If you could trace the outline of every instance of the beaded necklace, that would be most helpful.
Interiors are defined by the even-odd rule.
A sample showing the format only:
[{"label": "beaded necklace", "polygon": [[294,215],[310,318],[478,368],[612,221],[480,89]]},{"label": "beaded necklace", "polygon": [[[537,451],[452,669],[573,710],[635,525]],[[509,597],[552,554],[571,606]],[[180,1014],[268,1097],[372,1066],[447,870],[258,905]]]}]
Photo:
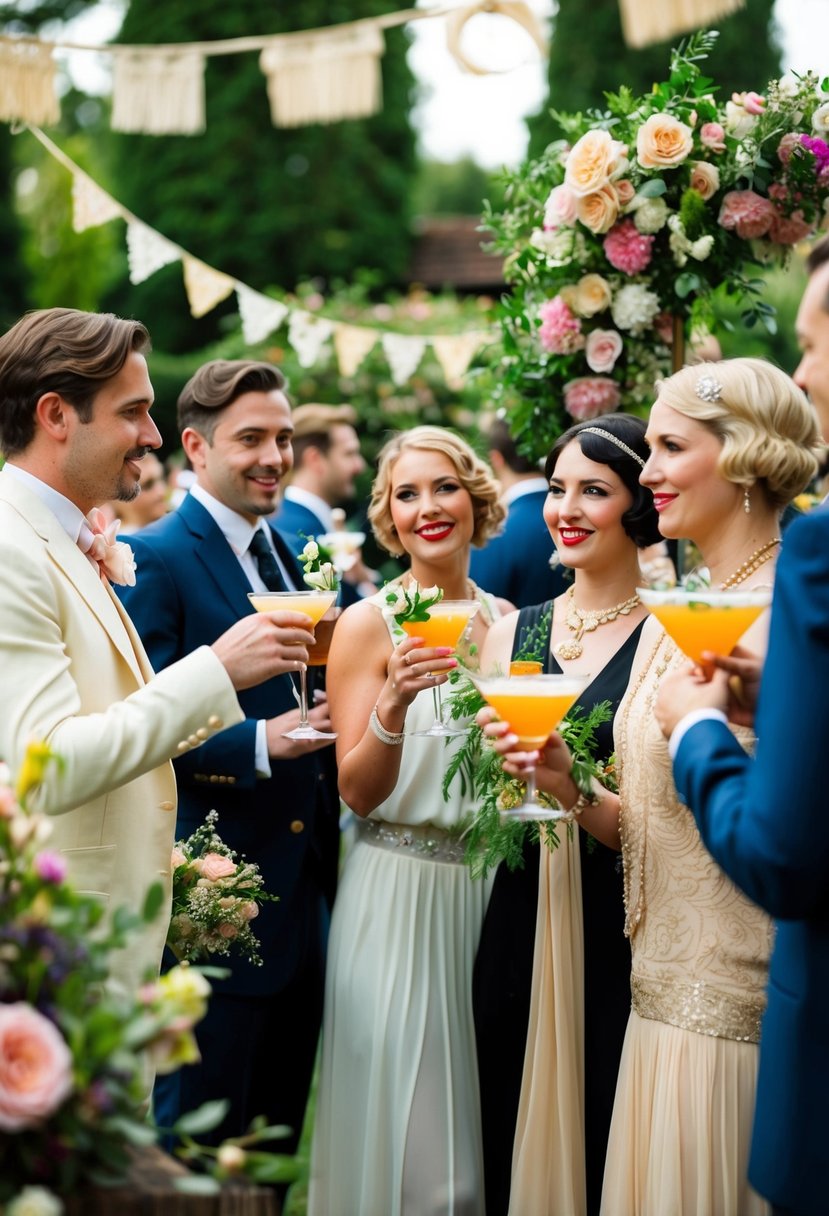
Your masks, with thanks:
[{"label": "beaded necklace", "polygon": [[719,589],[723,591],[741,584],[753,573],[774,556],[774,548],[781,543],[780,537],[774,537],[761,546],[731,575],[721,584]]}]

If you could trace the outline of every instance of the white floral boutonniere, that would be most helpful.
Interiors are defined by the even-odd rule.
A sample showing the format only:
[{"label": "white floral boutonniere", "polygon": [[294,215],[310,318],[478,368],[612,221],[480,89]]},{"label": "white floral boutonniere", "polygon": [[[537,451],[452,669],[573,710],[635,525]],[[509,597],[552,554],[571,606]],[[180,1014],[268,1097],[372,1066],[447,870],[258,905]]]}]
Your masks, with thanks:
[{"label": "white floral boutonniere", "polygon": [[309,538],[298,559],[303,563],[303,580],[311,589],[325,591],[337,591],[339,586],[339,576],[334,564],[329,560],[327,552],[322,550],[314,538]]},{"label": "white floral boutonniere", "polygon": [[384,595],[387,612],[393,616],[398,625],[408,622],[425,621],[429,619],[429,609],[443,599],[443,590],[436,586],[421,588],[417,581],[412,580],[406,587],[399,585],[387,588]]}]

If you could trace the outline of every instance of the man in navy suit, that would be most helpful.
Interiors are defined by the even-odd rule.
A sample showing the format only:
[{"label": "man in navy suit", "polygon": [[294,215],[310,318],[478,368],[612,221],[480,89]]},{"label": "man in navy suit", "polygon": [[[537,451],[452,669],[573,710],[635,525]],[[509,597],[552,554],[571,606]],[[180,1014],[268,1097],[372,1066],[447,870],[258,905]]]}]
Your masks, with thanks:
[{"label": "man in navy suit", "polygon": [[[710,684],[685,670],[665,679],[656,707],[660,725],[671,742],[677,787],[693,812],[707,847],[730,878],[778,920],[760,1048],[760,1066],[749,1178],[758,1191],[772,1201],[779,1216],[824,1216],[829,1210],[829,1144],[825,1121],[829,1105],[829,817],[825,800],[827,723],[829,719],[829,510],[825,506],[794,522],[787,530],[775,581],[769,648],[762,675],[756,720],[757,750],[754,760],[744,753],[726,726],[726,714],[738,714],[728,673],[748,675],[752,664],[726,659]],[[794,378],[812,396],[825,438],[829,439],[829,241],[823,240],[808,257],[810,277],[798,314],[797,329],[803,355]]]},{"label": "man in navy suit", "polygon": [[[306,538],[335,531],[334,507],[353,499],[356,493],[355,480],[366,468],[355,427],[357,414],[350,405],[329,405],[311,403],[299,407],[293,411],[294,433],[294,465],[289,484],[285,488],[274,524],[298,554],[303,547]],[[346,607],[377,590],[373,576],[358,552],[358,561],[342,575],[341,602]]]},{"label": "man in navy suit", "polygon": [[488,433],[489,461],[503,489],[502,499],[508,512],[503,531],[480,549],[472,549],[469,575],[485,590],[512,603],[518,608],[542,603],[562,593],[567,585],[560,567],[551,568],[550,564],[555,548],[542,514],[549,488],[537,465],[520,454],[505,422],[497,418]]},{"label": "man in navy suit", "polygon": [[[245,721],[174,761],[179,788],[178,837],[190,836],[213,807],[219,812],[218,832],[229,846],[260,866],[267,890],[279,899],[263,905],[254,926],[265,965],[258,967],[234,956],[230,978],[215,984],[208,1014],[197,1030],[202,1063],[158,1081],[154,1097],[158,1123],[168,1127],[178,1114],[212,1098],[230,1099],[230,1112],[212,1139],[242,1133],[257,1114],[294,1129],[292,1140],[280,1142],[280,1151],[293,1151],[301,1128],[313,1067],[321,1017],[328,916],[335,886],[338,848],[338,808],[331,745],[288,740],[283,733],[299,723],[292,678],[285,674],[239,695]],[[177,405],[183,445],[197,480],[179,509],[130,539],[142,574],[135,588],[125,588],[123,598],[157,671],[218,637],[233,622],[253,611],[248,599],[250,590],[302,587],[301,575],[286,544],[264,520],[274,512],[282,478],[292,466],[292,420],[281,371],[265,363],[217,360],[203,366],[183,389]],[[309,713],[317,728],[328,729],[328,708],[323,701]]]}]

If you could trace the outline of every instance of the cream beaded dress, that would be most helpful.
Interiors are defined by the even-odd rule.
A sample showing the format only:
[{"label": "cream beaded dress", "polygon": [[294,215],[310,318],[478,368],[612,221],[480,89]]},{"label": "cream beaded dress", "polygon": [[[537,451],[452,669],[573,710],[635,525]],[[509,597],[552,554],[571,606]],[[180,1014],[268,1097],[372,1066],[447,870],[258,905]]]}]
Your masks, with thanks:
[{"label": "cream beaded dress", "polygon": [[772,921],[737,889],[705,851],[691,813],[677,801],[667,744],[654,717],[653,704],[662,674],[686,661],[654,619],[643,630],[643,660],[616,717],[616,740],[621,776],[621,816],[626,902],[626,928],[632,947],[632,1008],[622,1056],[608,1148],[601,1208],[602,1216],[763,1216],[769,1209],[749,1186],[746,1175],[755,1096],[759,1034],[772,938]]}]

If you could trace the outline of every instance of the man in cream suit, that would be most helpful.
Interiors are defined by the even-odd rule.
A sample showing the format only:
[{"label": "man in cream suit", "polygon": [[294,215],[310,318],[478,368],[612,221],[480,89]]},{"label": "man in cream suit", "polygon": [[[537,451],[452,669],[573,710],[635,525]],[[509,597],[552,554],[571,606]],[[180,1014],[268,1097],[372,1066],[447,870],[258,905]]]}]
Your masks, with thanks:
[{"label": "man in cream suit", "polygon": [[28,314],[0,339],[0,447],[7,461],[0,478],[0,756],[15,770],[30,739],[46,740],[63,764],[51,766],[40,794],[41,805],[53,818],[52,845],[64,851],[75,886],[117,905],[140,908],[150,883],[161,880],[169,901],[158,920],[113,964],[113,974],[133,989],[160,962],[169,912],[170,860],[176,815],[176,787],[170,760],[244,718],[235,692],[300,666],[311,638],[296,614],[248,615],[216,640],[155,676],[138,636],[97,563],[78,546],[93,539],[84,515],[107,499],[128,499],[137,492],[141,456],[161,443],[150,413],[153,395],[144,356],[150,338],[141,323],[66,309],[52,309]]}]

